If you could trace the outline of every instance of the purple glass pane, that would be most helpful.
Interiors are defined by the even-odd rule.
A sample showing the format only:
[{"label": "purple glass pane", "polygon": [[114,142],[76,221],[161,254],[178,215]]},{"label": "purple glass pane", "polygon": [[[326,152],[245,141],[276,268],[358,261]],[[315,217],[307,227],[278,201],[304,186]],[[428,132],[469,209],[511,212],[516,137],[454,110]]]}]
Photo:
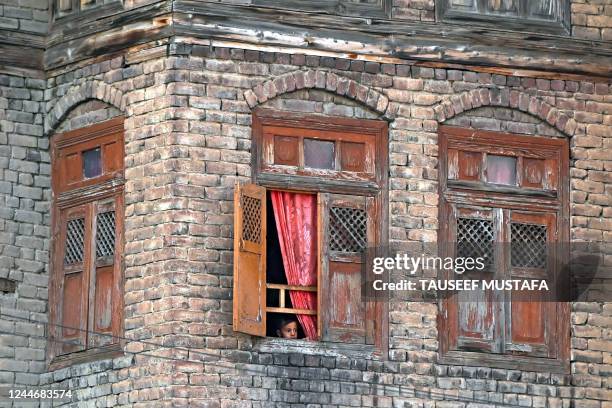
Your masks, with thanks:
[{"label": "purple glass pane", "polygon": [[82,152],[83,172],[84,178],[91,178],[99,176],[102,174],[101,148],[97,146],[97,148],[85,151]]},{"label": "purple glass pane", "polygon": [[505,156],[487,155],[487,181],[491,183],[509,185],[516,185],[516,165],[517,159],[514,157]]},{"label": "purple glass pane", "polygon": [[314,139],[304,139],[304,161],[305,167],[323,169],[334,169],[335,157],[334,150],[334,142]]}]

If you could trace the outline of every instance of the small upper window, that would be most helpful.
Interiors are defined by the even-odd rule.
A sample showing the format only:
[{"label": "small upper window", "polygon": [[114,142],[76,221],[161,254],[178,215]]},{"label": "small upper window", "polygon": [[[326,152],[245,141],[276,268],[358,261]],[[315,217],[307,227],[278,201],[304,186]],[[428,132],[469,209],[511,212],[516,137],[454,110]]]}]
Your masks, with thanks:
[{"label": "small upper window", "polygon": [[[80,14],[87,11],[91,9],[96,9],[110,2],[107,0],[53,0],[54,10],[54,14],[56,19],[71,15],[75,15]],[[111,3],[121,5],[121,1],[116,0],[109,3]]]},{"label": "small upper window", "polygon": [[284,2],[276,0],[252,0],[251,4],[258,6],[273,7],[319,13],[324,13],[338,15],[350,15],[362,17],[377,18],[389,18],[393,2],[393,0],[302,0],[295,2]]},{"label": "small upper window", "polygon": [[499,27],[505,25],[509,28],[519,29],[523,31],[531,31],[561,34],[568,32],[570,11],[569,10],[569,0],[437,0],[436,7],[438,19],[456,23],[493,25]]}]

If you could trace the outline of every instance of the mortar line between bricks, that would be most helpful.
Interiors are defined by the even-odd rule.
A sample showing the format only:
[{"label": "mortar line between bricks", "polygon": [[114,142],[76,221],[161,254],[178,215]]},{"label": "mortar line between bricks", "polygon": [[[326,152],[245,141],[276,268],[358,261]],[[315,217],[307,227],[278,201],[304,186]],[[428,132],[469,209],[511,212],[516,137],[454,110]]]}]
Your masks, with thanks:
[{"label": "mortar line between bricks", "polygon": [[[491,404],[491,401],[482,399],[453,396],[437,392],[427,388],[419,388],[400,385],[390,385],[377,383],[366,381],[357,381],[357,383],[366,384],[373,387],[372,391],[377,391],[377,388],[382,388],[385,392],[389,390],[399,395],[361,394],[367,395],[408,398],[424,398],[416,393],[424,393],[432,397],[438,397],[443,399],[435,399],[436,401],[451,402],[449,401],[483,403]],[[58,324],[53,324],[37,321],[32,319],[8,315],[0,312],[0,317],[7,317],[32,323],[63,328],[68,328],[91,334],[119,339],[164,348],[185,351],[193,355],[211,356],[220,359],[226,359],[220,363],[226,362],[230,364],[256,364],[254,363],[243,363],[239,361],[233,361],[224,356],[195,350],[191,348],[185,347],[166,346],[162,344],[150,341],[138,340],[134,340],[119,336],[115,336],[103,333],[75,328]],[[234,366],[225,366],[212,362],[208,362],[164,356],[158,356],[146,351],[136,352],[127,351],[123,350],[123,352],[136,356],[143,356],[184,363],[201,364],[204,369],[208,366],[234,370],[241,372],[245,372],[250,375],[268,375],[265,371],[268,365],[261,364],[263,368],[262,372],[251,369],[237,368]],[[45,339],[57,343],[74,345],[74,343],[57,339],[51,339],[47,336],[31,335],[19,333],[14,333],[0,330],[0,334],[15,335],[31,338]],[[493,403],[495,407],[503,407],[512,408],[516,405],[509,405],[501,403]],[[347,382],[340,378],[332,378],[330,373],[330,378],[320,381],[332,381]],[[401,395],[402,392],[414,392],[414,396]],[[383,374],[402,375],[401,373],[385,372],[380,372]],[[503,395],[504,393],[496,391],[484,391],[498,393]],[[443,377],[441,378],[465,378],[464,377]],[[575,398],[567,398],[567,400],[575,401]],[[300,366],[291,366],[293,367],[300,368]],[[221,375],[222,373],[213,373]]]}]

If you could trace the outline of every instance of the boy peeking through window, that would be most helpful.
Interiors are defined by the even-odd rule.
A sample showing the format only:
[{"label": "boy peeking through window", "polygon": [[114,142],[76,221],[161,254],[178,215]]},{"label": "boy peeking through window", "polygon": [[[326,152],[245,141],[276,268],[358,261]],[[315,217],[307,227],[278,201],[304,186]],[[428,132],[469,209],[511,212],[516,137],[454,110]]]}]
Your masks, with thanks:
[{"label": "boy peeking through window", "polygon": [[276,333],[278,337],[289,339],[297,339],[298,333],[298,321],[296,317],[287,317],[282,319],[279,323]]}]

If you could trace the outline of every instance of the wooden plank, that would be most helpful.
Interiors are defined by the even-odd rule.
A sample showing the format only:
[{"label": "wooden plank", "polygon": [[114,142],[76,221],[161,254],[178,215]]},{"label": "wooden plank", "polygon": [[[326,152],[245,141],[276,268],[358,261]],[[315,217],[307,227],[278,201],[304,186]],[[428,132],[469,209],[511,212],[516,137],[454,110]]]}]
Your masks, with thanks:
[{"label": "wooden plank", "polygon": [[4,66],[8,72],[6,73],[22,72],[22,76],[26,76],[28,71],[30,72],[43,69],[43,50],[38,48],[30,47],[25,47],[22,45],[11,45],[0,43],[0,67]]},{"label": "wooden plank", "polygon": [[315,310],[301,309],[282,307],[266,307],[266,312],[285,313],[299,314],[308,315],[317,315],[317,311]]},{"label": "wooden plank", "polygon": [[554,79],[578,81],[609,82],[609,78],[587,75],[553,72],[535,69],[524,69],[517,67],[479,66],[462,63],[456,63],[429,61],[418,61],[411,59],[402,59],[397,57],[381,55],[362,54],[308,48],[247,43],[239,41],[216,39],[211,41],[187,36],[176,36],[172,38],[173,43],[197,44],[207,46],[242,49],[293,54],[298,54],[376,62],[380,63],[406,65],[434,68],[465,70],[501,75],[523,77],[534,77],[553,80]]},{"label": "wooden plank", "polygon": [[266,282],[266,287],[269,289],[280,289],[297,291],[316,292],[318,287],[314,286],[308,286],[290,285],[267,283]]}]

